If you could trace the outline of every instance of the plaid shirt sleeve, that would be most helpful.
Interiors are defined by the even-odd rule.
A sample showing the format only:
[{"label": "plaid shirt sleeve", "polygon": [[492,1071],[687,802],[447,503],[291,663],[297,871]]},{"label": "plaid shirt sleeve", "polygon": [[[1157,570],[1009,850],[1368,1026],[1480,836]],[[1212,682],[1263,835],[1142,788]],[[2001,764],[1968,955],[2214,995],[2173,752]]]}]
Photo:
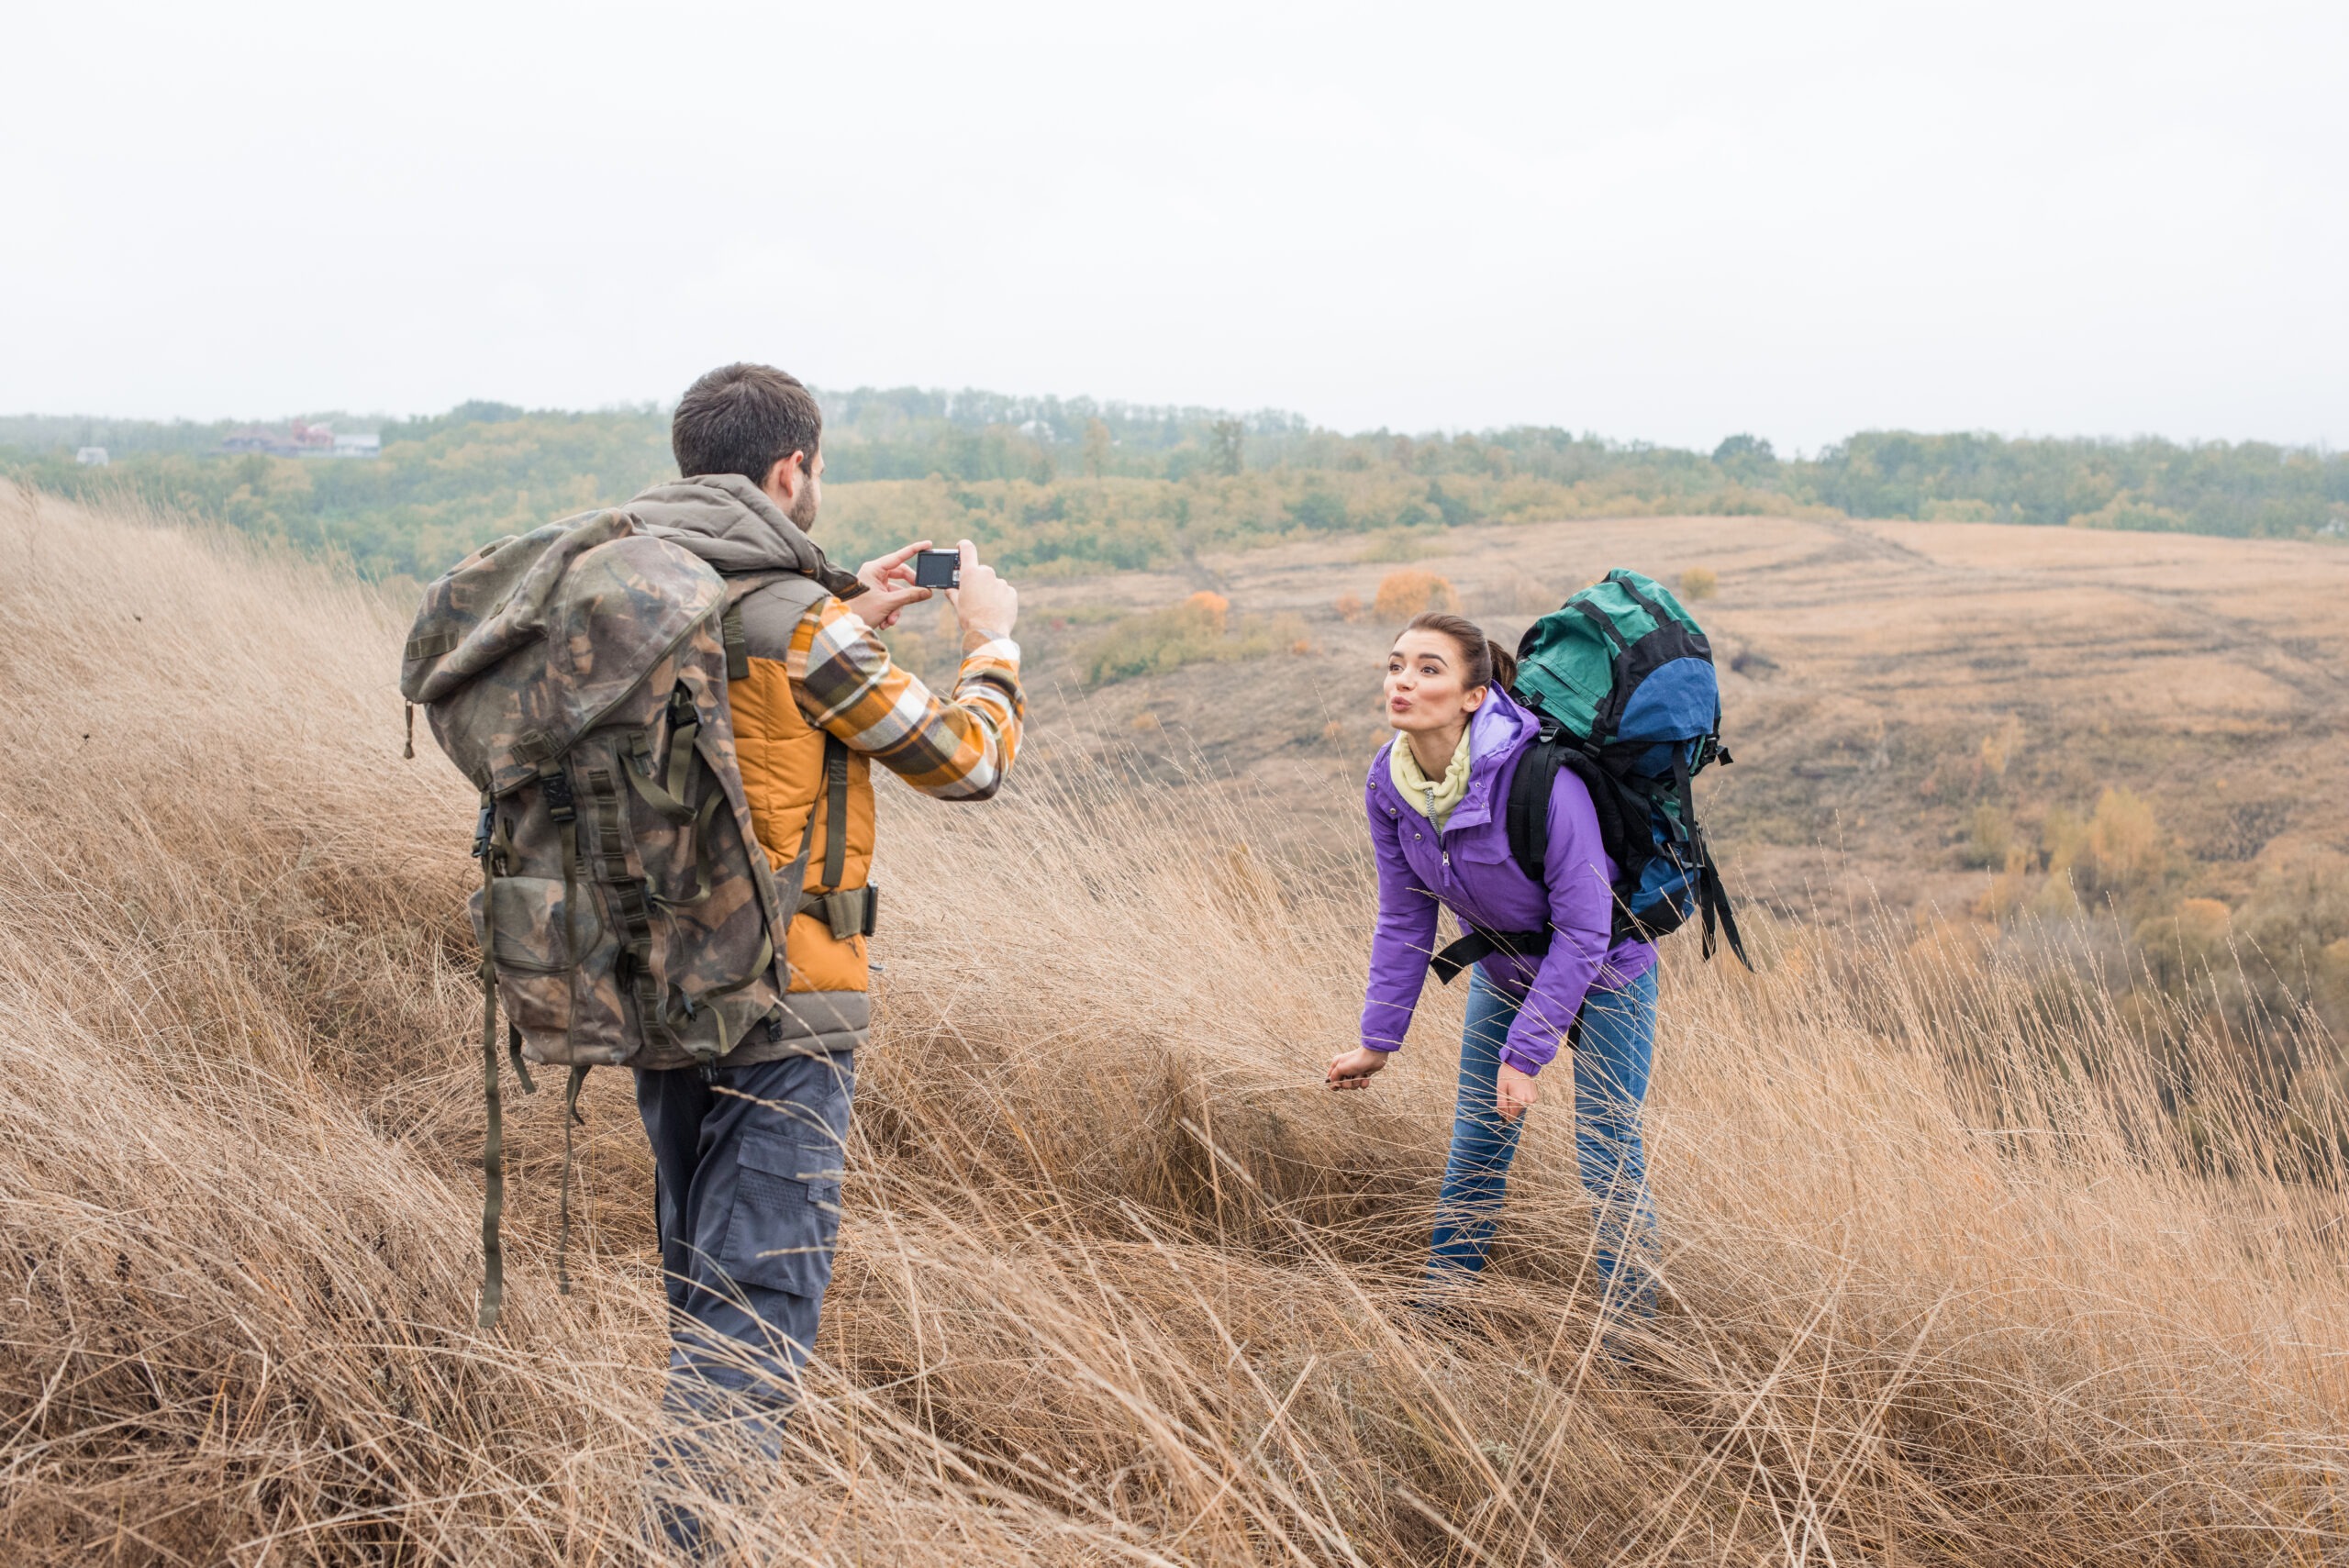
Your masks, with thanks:
[{"label": "plaid shirt sleeve", "polygon": [[968,643],[951,699],[941,699],[913,673],[894,664],[886,646],[847,603],[829,596],[807,612],[795,631],[785,665],[796,698],[807,719],[886,767],[925,794],[946,799],[982,800],[996,793],[1011,767],[1020,737],[1024,707],[1019,679],[1019,647],[1008,637]]}]

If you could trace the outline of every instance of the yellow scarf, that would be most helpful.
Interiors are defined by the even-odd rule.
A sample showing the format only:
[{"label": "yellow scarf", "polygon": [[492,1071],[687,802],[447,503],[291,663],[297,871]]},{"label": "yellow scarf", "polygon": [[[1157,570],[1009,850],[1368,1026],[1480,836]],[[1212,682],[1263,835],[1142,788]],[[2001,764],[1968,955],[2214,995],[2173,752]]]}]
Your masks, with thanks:
[{"label": "yellow scarf", "polygon": [[1470,782],[1472,724],[1464,728],[1459,743],[1441,783],[1426,778],[1406,736],[1398,733],[1389,750],[1391,781],[1408,804],[1442,830],[1450,814],[1464,796]]}]

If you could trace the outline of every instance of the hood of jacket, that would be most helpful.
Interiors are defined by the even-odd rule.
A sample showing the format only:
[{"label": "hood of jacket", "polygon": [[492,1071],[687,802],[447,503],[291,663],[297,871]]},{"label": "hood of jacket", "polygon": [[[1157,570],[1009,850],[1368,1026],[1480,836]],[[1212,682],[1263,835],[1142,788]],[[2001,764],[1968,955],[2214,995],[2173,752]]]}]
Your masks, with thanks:
[{"label": "hood of jacket", "polygon": [[[1447,819],[1442,832],[1447,839],[1456,831],[1486,826],[1497,820],[1497,796],[1511,774],[1514,762],[1539,732],[1539,720],[1497,684],[1469,722],[1471,773],[1464,795]],[[1387,751],[1401,740],[1397,736],[1379,753],[1373,769],[1373,787],[1392,795],[1397,805],[1402,803],[1388,776]]]},{"label": "hood of jacket", "polygon": [[668,539],[696,555],[724,575],[787,571],[813,577],[839,597],[847,598],[863,590],[854,574],[831,565],[822,550],[762,489],[739,474],[717,474],[664,482],[644,490],[627,506],[645,533]]}]

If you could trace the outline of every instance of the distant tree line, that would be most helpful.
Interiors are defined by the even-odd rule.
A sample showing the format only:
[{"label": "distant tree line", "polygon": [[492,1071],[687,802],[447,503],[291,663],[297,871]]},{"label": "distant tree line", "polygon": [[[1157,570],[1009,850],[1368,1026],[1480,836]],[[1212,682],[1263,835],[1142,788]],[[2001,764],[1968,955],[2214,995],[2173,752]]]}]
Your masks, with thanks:
[{"label": "distant tree line", "polygon": [[[1319,533],[1412,532],[1475,523],[1598,516],[1830,511],[1847,515],[2302,538],[2349,534],[2349,459],[2324,450],[2255,443],[2008,439],[1989,435],[1864,432],[1807,459],[1780,459],[1766,440],[1733,435],[1709,453],[1531,427],[1452,435],[1330,432],[1297,416],[912,389],[825,393],[830,546],[844,556],[919,534],[974,538],[1019,568],[1072,571],[1161,564],[1199,550]],[[298,460],[219,450],[236,425],[40,417],[0,418],[0,473],[66,495],[124,497],[349,558],[370,577],[429,576],[485,540],[629,495],[673,472],[664,411],[651,406],[573,414],[473,401],[432,417],[384,421],[320,413],[312,420],[381,434],[383,456],[372,461]],[[109,467],[78,467],[73,450],[105,445]]]}]

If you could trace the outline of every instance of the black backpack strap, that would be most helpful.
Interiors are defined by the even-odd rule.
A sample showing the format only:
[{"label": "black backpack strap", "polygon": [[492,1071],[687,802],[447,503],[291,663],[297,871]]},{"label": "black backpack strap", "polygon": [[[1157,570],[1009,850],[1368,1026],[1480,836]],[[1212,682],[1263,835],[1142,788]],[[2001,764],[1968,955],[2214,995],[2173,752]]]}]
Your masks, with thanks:
[{"label": "black backpack strap", "polygon": [[1548,806],[1554,781],[1568,748],[1551,725],[1544,723],[1536,740],[1521,754],[1511,784],[1506,818],[1507,836],[1513,858],[1528,879],[1539,886],[1546,882],[1545,865],[1548,839]]},{"label": "black backpack strap", "polygon": [[1552,929],[1524,932],[1492,932],[1471,927],[1467,933],[1433,955],[1429,965],[1441,983],[1448,985],[1463,970],[1497,951],[1520,957],[1538,957],[1548,953],[1552,939]]},{"label": "black backpack strap", "polygon": [[1698,897],[1703,912],[1703,953],[1709,959],[1714,948],[1716,919],[1733,954],[1750,972],[1754,968],[1743,947],[1730,899],[1716,866],[1708,854],[1699,866]]},{"label": "black backpack strap", "polygon": [[1507,811],[1507,831],[1512,855],[1523,873],[1538,886],[1545,884],[1549,804],[1558,772],[1571,771],[1583,782],[1592,802],[1601,832],[1603,851],[1620,871],[1630,863],[1631,848],[1619,785],[1599,762],[1546,723],[1540,737],[1526,749],[1512,780]]},{"label": "black backpack strap", "polygon": [[1680,625],[1679,621],[1656,602],[1642,593],[1626,573],[1619,570],[1609,573],[1608,580],[1612,582],[1655,621],[1658,628]]},{"label": "black backpack strap", "polygon": [[1729,895],[1696,818],[1688,766],[1682,748],[1674,747],[1674,783],[1683,809],[1682,825],[1687,840],[1687,850],[1698,873],[1696,897],[1702,917],[1701,956],[1709,961],[1716,950],[1716,933],[1725,938],[1733,955],[1750,971],[1754,968],[1743,947]]}]

